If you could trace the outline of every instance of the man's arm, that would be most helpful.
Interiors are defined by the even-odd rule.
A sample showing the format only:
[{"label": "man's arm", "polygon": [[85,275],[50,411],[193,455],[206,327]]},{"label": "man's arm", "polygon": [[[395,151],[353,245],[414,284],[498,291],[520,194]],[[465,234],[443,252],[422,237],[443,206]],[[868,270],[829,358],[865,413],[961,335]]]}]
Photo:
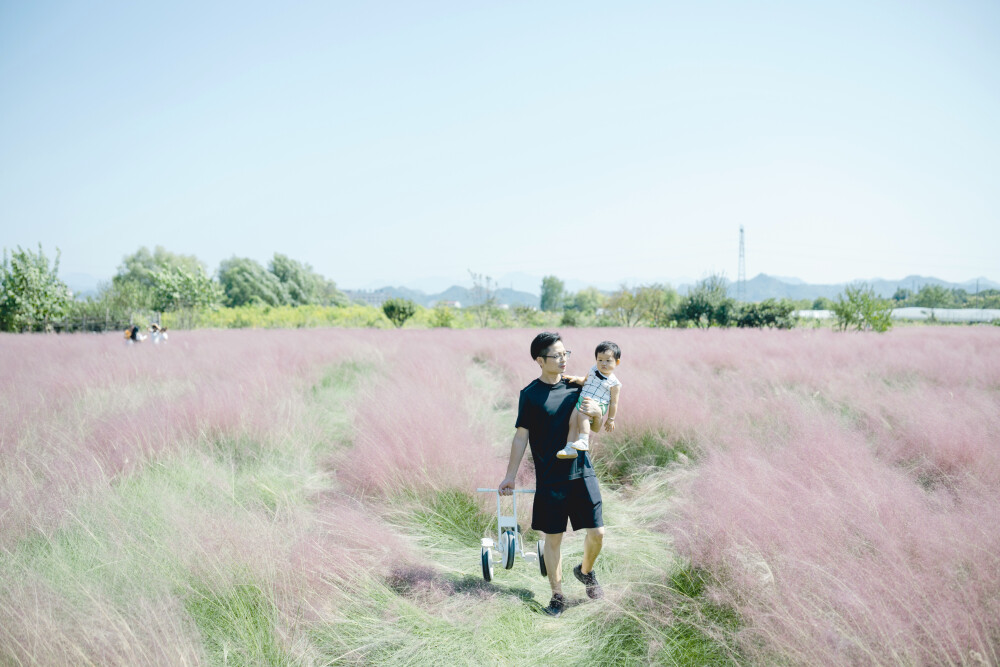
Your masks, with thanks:
[{"label": "man's arm", "polygon": [[528,430],[523,427],[518,427],[512,440],[511,448],[508,466],[506,475],[498,487],[501,495],[511,495],[515,487],[515,480],[518,469],[528,443]]},{"label": "man's arm", "polygon": [[610,399],[607,420],[605,424],[605,431],[613,431],[615,427],[615,418],[617,410],[621,385],[615,385],[610,390]]}]

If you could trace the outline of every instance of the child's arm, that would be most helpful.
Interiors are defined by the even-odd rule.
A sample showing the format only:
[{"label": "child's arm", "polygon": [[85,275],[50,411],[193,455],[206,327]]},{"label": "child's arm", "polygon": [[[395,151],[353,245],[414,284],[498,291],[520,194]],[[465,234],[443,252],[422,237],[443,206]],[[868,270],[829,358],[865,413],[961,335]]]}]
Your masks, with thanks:
[{"label": "child's arm", "polygon": [[563,373],[562,378],[570,383],[581,385],[585,384],[586,380],[586,376],[572,376],[564,374]]},{"label": "child's arm", "polygon": [[605,430],[610,432],[614,430],[615,426],[615,420],[620,392],[621,385],[616,385],[610,389],[610,400],[607,418],[605,424]]}]

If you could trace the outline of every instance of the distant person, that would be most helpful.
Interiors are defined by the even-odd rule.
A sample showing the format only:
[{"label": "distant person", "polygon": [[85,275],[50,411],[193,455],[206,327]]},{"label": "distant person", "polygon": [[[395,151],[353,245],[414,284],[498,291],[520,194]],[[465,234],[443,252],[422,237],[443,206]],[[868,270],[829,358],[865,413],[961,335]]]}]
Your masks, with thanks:
[{"label": "distant person", "polygon": [[167,341],[168,337],[166,328],[162,328],[158,323],[154,323],[150,325],[150,338],[153,343],[156,344]]},{"label": "distant person", "polygon": [[125,339],[128,344],[132,344],[142,342],[147,337],[141,333],[139,328],[137,325],[133,325],[125,330]]},{"label": "distant person", "polygon": [[[561,583],[561,543],[569,521],[574,530],[586,529],[582,562],[573,569],[575,577],[585,585],[588,596],[593,599],[603,597],[603,591],[593,571],[594,564],[602,548],[604,532],[601,494],[595,473],[586,451],[571,459],[560,459],[555,456],[567,441],[570,416],[576,409],[581,388],[567,383],[563,376],[569,355],[558,333],[544,332],[536,336],[530,347],[531,356],[542,370],[540,376],[521,391],[517,416],[506,475],[498,487],[501,495],[509,495],[514,491],[517,472],[526,448],[530,444],[536,479],[531,527],[545,534],[543,556],[553,594],[546,612],[557,617],[567,607]],[[579,409],[591,417],[594,431],[600,427],[601,409],[593,399],[584,398]]]},{"label": "distant person", "polygon": [[577,406],[570,416],[568,444],[555,455],[561,459],[577,458],[579,451],[589,451],[590,415],[582,411],[583,400],[590,398],[597,402],[603,414],[607,415],[605,430],[610,432],[614,430],[621,384],[614,372],[620,363],[621,349],[615,342],[603,341],[597,347],[595,353],[596,362],[586,377],[562,376],[566,381],[583,386]]}]

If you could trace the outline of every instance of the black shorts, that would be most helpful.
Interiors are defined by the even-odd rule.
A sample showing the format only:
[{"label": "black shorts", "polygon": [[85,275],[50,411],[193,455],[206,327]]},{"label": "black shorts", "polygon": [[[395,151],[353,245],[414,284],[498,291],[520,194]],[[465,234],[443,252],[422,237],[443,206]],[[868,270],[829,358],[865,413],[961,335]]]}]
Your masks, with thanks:
[{"label": "black shorts", "polygon": [[568,519],[574,530],[599,527],[603,526],[602,507],[602,498],[596,477],[591,476],[539,487],[535,490],[531,528],[549,534],[565,533]]}]

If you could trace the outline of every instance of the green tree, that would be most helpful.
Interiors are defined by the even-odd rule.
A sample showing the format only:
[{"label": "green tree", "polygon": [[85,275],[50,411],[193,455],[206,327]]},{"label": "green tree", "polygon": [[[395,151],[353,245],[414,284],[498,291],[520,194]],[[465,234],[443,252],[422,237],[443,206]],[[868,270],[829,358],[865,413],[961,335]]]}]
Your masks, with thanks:
[{"label": "green tree", "polygon": [[326,280],[312,269],[310,265],[299,262],[279,253],[275,253],[269,265],[269,270],[280,282],[288,295],[290,305],[305,305],[320,304],[323,298]]},{"label": "green tree", "polygon": [[675,290],[668,285],[656,283],[650,285],[640,286],[636,291],[636,297],[644,311],[643,319],[654,327],[666,326],[672,318],[674,309],[679,301],[679,296]]},{"label": "green tree", "polygon": [[442,303],[438,303],[433,310],[431,317],[431,325],[436,328],[450,328],[454,326],[455,322],[455,317],[454,310],[446,304]]},{"label": "green tree", "polygon": [[704,328],[714,326],[727,327],[735,323],[738,310],[735,300],[728,296],[728,281],[721,274],[713,274],[698,282],[680,302],[673,315],[679,323]]},{"label": "green tree", "polygon": [[192,316],[195,309],[205,307],[215,307],[222,299],[222,294],[218,284],[211,280],[200,266],[194,271],[175,266],[153,273],[152,303],[153,309],[159,312],[174,311],[183,311]]},{"label": "green tree", "polygon": [[545,321],[539,310],[531,306],[521,305],[517,305],[511,308],[511,314],[517,326],[529,328],[539,327],[543,325]]},{"label": "green tree", "polygon": [[321,294],[321,304],[328,306],[344,307],[349,305],[350,301],[345,293],[338,289],[335,281],[328,279],[324,279]]},{"label": "green tree", "polygon": [[637,295],[637,291],[630,288],[623,284],[618,290],[611,294],[606,303],[605,310],[607,316],[616,324],[627,327],[633,327],[638,326],[646,315],[645,305]]},{"label": "green tree", "polygon": [[542,279],[541,289],[540,310],[547,312],[557,311],[563,308],[565,296],[565,287],[563,282],[555,276],[547,276]]},{"label": "green tree", "polygon": [[136,310],[153,309],[155,274],[167,270],[177,269],[189,272],[193,275],[200,271],[205,272],[205,265],[193,255],[185,255],[172,253],[158,245],[152,252],[144,246],[132,254],[125,257],[112,280],[113,287],[120,288],[119,294],[128,294],[135,299],[131,307]]},{"label": "green tree", "polygon": [[53,322],[63,317],[71,303],[71,295],[66,285],[58,278],[59,250],[56,251],[56,258],[51,268],[40,243],[37,254],[19,247],[8,256],[6,248],[0,268],[0,331],[50,330]]},{"label": "green tree", "polygon": [[584,315],[593,316],[597,310],[603,307],[605,302],[605,295],[594,287],[587,287],[574,295],[566,299],[566,310],[574,310]]},{"label": "green tree", "polygon": [[776,300],[772,298],[756,303],[747,303],[741,304],[736,320],[736,326],[743,328],[771,328],[788,329],[794,326],[792,314],[795,309],[795,304],[789,300],[785,299]]},{"label": "green tree", "polygon": [[916,306],[928,308],[945,308],[950,306],[952,301],[952,294],[947,288],[937,285],[926,284],[922,286],[916,295],[914,301]]},{"label": "green tree", "polygon": [[901,307],[907,303],[912,298],[913,294],[911,290],[903,287],[898,287],[891,298],[896,303],[897,307]]},{"label": "green tree", "polygon": [[483,274],[477,274],[469,270],[473,285],[471,295],[473,303],[469,308],[475,315],[480,326],[485,328],[500,318],[501,314],[499,306],[499,300],[496,293],[497,289],[497,284],[491,277]]},{"label": "green tree", "polygon": [[980,291],[969,298],[969,306],[975,308],[996,309],[1000,309],[1000,290],[994,289],[988,289]]},{"label": "green tree", "polygon": [[859,331],[871,330],[878,332],[888,331],[892,325],[891,316],[894,303],[888,299],[882,299],[875,293],[874,288],[866,283],[846,286],[844,293],[840,294],[832,309],[837,322],[837,326],[842,330],[852,329]]},{"label": "green tree", "polygon": [[220,263],[217,275],[224,296],[223,302],[226,307],[235,307],[247,305],[263,305],[276,306],[289,305],[291,301],[284,285],[275,274],[267,270],[256,261],[248,258],[233,257]]},{"label": "green tree", "polygon": [[416,304],[411,300],[400,298],[391,298],[383,303],[382,309],[387,318],[398,328],[402,327],[404,323],[414,315],[416,311]]}]

